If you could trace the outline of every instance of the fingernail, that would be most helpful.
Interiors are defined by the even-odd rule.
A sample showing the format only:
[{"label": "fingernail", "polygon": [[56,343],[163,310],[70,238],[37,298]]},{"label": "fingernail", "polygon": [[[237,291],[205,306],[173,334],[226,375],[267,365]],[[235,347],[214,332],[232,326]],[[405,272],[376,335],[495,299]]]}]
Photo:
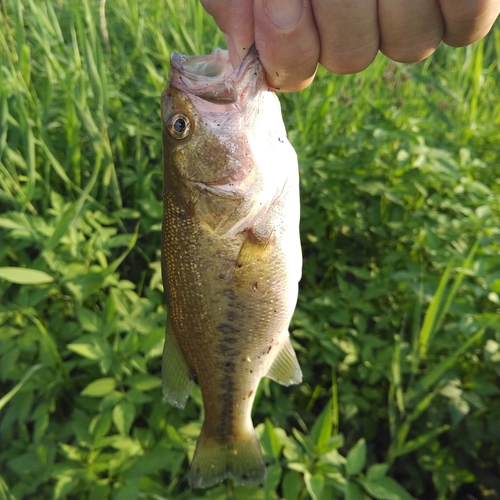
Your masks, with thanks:
[{"label": "fingernail", "polygon": [[253,42],[247,43],[241,41],[236,41],[228,34],[224,33],[228,50],[230,63],[235,68],[239,67],[249,50]]},{"label": "fingernail", "polygon": [[293,28],[298,22],[302,14],[303,4],[302,0],[267,0],[265,7],[266,12],[272,22],[280,28],[285,29]]},{"label": "fingernail", "polygon": [[241,60],[236,47],[236,46],[233,39],[232,39],[229,35],[225,34],[226,43],[228,50],[229,58],[230,62],[233,67],[233,68],[237,68],[240,64],[242,59]]}]

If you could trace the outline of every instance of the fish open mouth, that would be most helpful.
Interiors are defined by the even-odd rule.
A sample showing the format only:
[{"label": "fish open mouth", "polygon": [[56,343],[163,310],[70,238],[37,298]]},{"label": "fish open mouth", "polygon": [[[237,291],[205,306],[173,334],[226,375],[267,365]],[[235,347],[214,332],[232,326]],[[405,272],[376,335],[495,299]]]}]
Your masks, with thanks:
[{"label": "fish open mouth", "polygon": [[180,90],[213,103],[234,103],[251,88],[257,89],[261,88],[263,79],[263,70],[255,46],[252,46],[240,65],[236,70],[232,68],[227,50],[215,49],[210,55],[202,56],[188,56],[177,53],[171,53],[171,82]]}]

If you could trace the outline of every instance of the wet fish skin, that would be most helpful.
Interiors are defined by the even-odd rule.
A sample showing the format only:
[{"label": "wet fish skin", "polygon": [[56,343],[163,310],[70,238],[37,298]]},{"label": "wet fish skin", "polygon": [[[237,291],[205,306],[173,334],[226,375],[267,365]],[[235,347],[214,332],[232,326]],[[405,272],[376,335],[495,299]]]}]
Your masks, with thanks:
[{"label": "wet fish skin", "polygon": [[266,469],[251,419],[251,408],[260,379],[267,376],[285,385],[301,382],[302,375],[289,338],[288,327],[295,306],[301,270],[301,254],[298,228],[299,218],[298,170],[295,152],[287,140],[277,97],[268,89],[257,53],[252,49],[236,72],[231,70],[226,52],[217,50],[209,56],[185,56],[173,53],[169,81],[162,97],[164,156],[164,208],[162,264],[168,315],[162,370],[164,396],[172,405],[184,408],[195,374],[200,385],[205,411],[205,418],[192,462],[189,479],[192,488],[207,488],[230,476],[241,485],[263,483]]}]

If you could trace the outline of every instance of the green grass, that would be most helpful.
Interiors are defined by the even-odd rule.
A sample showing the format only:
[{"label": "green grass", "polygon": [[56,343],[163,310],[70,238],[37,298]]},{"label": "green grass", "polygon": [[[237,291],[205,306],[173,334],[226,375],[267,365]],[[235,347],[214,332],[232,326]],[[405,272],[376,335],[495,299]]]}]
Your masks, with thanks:
[{"label": "green grass", "polygon": [[253,413],[270,472],[263,488],[241,488],[226,484],[204,493],[189,493],[186,476],[202,417],[201,398],[196,388],[184,412],[170,407],[162,400],[159,375],[165,318],[159,259],[160,250],[162,161],[159,99],[167,77],[170,52],[209,53],[224,40],[198,2],[163,0],[107,0],[105,17],[100,18],[98,1],[3,0],[0,27],[0,499],[167,499],[210,498],[313,500],[348,499],[491,499],[500,497],[500,389],[500,96],[500,26],[483,41],[466,49],[439,48],[435,55],[419,65],[395,65],[381,56],[362,74],[339,77],[320,70],[314,84],[303,92],[281,96],[284,118],[301,165],[302,237],[305,261],[298,307],[290,328],[304,373],[303,385],[285,388],[264,380]]}]

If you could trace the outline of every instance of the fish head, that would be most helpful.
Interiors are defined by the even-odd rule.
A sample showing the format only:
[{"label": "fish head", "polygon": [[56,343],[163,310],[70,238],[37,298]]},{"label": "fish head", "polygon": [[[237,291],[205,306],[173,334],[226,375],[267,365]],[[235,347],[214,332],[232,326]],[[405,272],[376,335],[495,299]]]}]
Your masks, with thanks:
[{"label": "fish head", "polygon": [[252,48],[238,69],[233,70],[226,50],[217,49],[209,56],[189,56],[173,53],[171,59],[171,67],[169,81],[162,98],[162,112],[166,175],[184,182],[200,183],[211,186],[219,186],[239,183],[249,175],[254,165],[252,150],[247,132],[254,129],[261,105],[260,94],[267,89],[264,78],[264,73],[256,51]]}]

